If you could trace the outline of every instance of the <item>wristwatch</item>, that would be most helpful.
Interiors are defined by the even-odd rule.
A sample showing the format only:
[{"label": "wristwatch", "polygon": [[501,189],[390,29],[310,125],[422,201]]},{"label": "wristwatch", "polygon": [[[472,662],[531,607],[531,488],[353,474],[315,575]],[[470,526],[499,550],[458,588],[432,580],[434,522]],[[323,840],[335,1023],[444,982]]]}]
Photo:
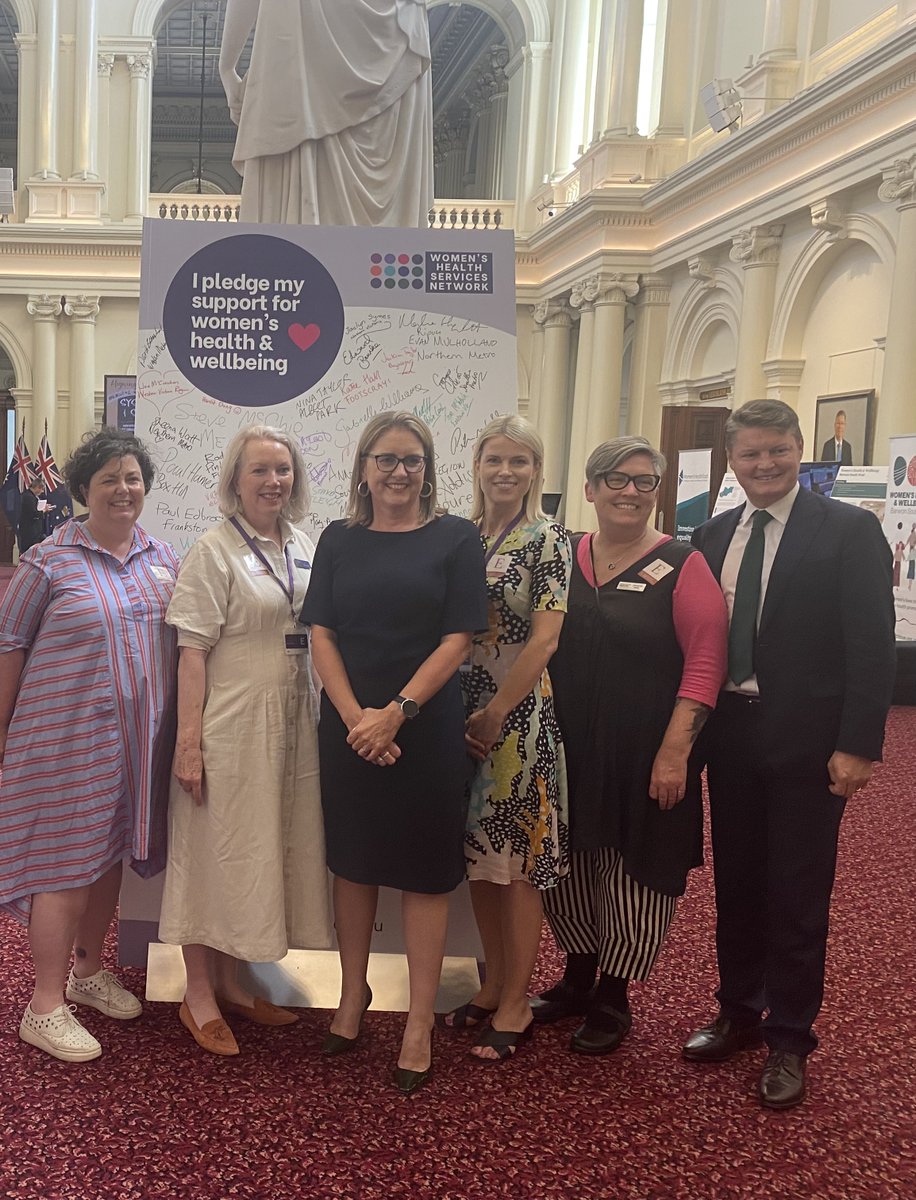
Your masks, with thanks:
[{"label": "wristwatch", "polygon": [[407,719],[413,719],[419,714],[420,708],[416,701],[398,694],[394,699],[399,706],[403,715]]}]

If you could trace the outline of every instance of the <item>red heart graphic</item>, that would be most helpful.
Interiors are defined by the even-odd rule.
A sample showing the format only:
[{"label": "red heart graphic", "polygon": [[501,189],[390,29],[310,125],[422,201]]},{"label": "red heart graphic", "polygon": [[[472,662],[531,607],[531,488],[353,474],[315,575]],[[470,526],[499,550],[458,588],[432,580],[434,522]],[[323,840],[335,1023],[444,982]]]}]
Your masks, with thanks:
[{"label": "red heart graphic", "polygon": [[288,335],[297,347],[302,351],[306,351],[317,342],[320,336],[320,327],[314,323],[304,326],[299,323],[294,323],[288,329]]}]

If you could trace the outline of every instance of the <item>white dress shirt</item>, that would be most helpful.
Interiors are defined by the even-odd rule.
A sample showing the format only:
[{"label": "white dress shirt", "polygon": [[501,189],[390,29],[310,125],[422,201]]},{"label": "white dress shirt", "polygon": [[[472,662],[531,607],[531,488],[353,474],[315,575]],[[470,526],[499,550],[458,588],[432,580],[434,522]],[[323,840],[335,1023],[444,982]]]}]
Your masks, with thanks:
[{"label": "white dress shirt", "polygon": [[[757,622],[758,629],[772,566],[792,508],[801,486],[796,482],[792,489],[784,496],[765,509],[773,519],[764,526],[764,552]],[[725,555],[720,578],[721,587],[726,601],[730,623],[733,607],[738,574],[745,549],[750,536],[753,516],[759,510],[747,502]],[[730,680],[726,681],[723,689],[749,695],[760,695],[756,676],[752,676],[737,686]]]}]

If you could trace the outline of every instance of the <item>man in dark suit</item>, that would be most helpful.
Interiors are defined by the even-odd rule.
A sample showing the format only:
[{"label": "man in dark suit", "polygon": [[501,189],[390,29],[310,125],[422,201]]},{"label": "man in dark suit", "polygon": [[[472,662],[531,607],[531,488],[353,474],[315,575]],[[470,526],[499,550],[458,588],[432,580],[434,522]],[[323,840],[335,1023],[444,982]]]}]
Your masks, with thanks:
[{"label": "man in dark suit", "polygon": [[836,413],[834,425],[834,437],[827,440],[823,445],[820,461],[835,462],[840,462],[842,466],[850,466],[853,462],[853,455],[851,445],[845,438],[845,432],[847,419],[845,411],[841,410]]},{"label": "man in dark suit", "polygon": [[759,1084],[759,1100],[769,1108],[789,1108],[804,1099],[806,1056],[818,1045],[812,1027],[822,1001],[829,909],[840,823],[847,800],[869,783],[873,761],[880,759],[895,670],[894,616],[889,549],[874,514],[798,488],[803,442],[795,411],[779,401],[753,401],[732,413],[725,427],[729,464],[747,495],[747,503],[698,527],[693,539],[721,584],[729,610],[729,677],[705,729],[717,911],[718,1018],[689,1037],[682,1054],[693,1062],[718,1062],[765,1040],[769,1053]]},{"label": "man in dark suit", "polygon": [[39,500],[43,498],[45,490],[41,476],[35,476],[22,496],[19,521],[17,528],[17,539],[20,555],[24,554],[28,549],[44,540],[47,535],[44,511],[38,509]]}]

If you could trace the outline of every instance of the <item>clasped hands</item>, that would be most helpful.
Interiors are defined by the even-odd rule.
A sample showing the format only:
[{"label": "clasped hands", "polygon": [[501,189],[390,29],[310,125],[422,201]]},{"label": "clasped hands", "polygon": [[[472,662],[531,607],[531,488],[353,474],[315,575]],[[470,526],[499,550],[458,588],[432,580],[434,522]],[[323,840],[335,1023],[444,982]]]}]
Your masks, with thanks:
[{"label": "clasped hands", "polygon": [[365,760],[379,766],[393,766],[402,752],[394,739],[405,719],[398,705],[393,702],[383,709],[365,708],[348,724],[347,742],[356,753]]},{"label": "clasped hands", "polygon": [[505,717],[490,704],[471,714],[466,723],[465,732],[466,748],[471,757],[482,762],[488,757],[494,746],[501,738]]}]

